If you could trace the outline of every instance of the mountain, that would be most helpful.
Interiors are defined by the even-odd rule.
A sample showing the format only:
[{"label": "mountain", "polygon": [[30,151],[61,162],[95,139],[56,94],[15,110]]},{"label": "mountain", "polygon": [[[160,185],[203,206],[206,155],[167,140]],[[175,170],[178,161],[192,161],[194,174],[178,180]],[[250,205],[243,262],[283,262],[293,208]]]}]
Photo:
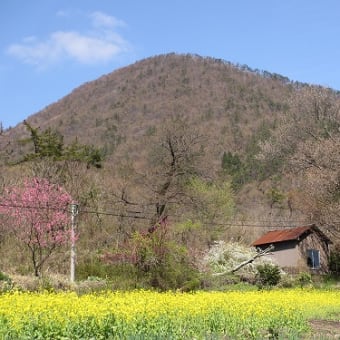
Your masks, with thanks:
[{"label": "mountain", "polygon": [[[47,178],[63,186],[80,205],[79,227],[81,234],[78,244],[78,269],[81,277],[104,275],[112,267],[101,267],[101,259],[135,258],[130,249],[148,253],[149,249],[144,249],[143,238],[158,230],[160,238],[149,238],[157,243],[151,253],[158,255],[159,246],[168,254],[175,250],[175,259],[183,251],[174,245],[184,246],[191,261],[216,239],[244,241],[248,245],[269,228],[298,226],[315,223],[322,227],[324,232],[331,235],[340,230],[339,216],[340,202],[340,94],[330,89],[294,82],[281,75],[252,69],[245,65],[235,65],[220,59],[190,55],[167,54],[148,58],[110,73],[77,88],[73,92],[30,117],[26,121],[0,133],[0,189],[31,176]],[[28,256],[15,242],[11,233],[3,233],[0,238],[2,267],[24,271],[29,267]],[[48,266],[56,272],[68,272],[68,261],[63,251]],[[137,270],[148,271],[155,263],[153,256]],[[170,229],[163,229],[169,219]],[[5,229],[6,221],[0,227]]]},{"label": "mountain", "polygon": [[[304,144],[306,150],[311,148],[306,143],[310,138],[333,136],[325,127],[331,126],[337,134],[339,95],[331,90],[294,82],[281,75],[264,71],[250,69],[247,65],[236,65],[223,60],[195,55],[166,54],[145,59],[84,84],[57,102],[50,105],[41,111],[27,118],[29,125],[40,130],[52,129],[62,134],[66,146],[75,141],[98,148],[105,156],[105,168],[117,169],[127,162],[139,173],[151,173],[146,167],[152,153],[171,117],[181,116],[185,118],[188,132],[194,131],[203,136],[200,149],[204,150],[204,178],[230,180],[236,195],[236,201],[242,220],[258,221],[260,225],[269,224],[282,220],[288,225],[307,218],[299,203],[293,208],[292,201],[301,200],[295,191],[297,179],[289,160]],[[30,137],[28,129],[22,123],[6,131],[0,137],[0,162],[13,164],[21,161],[26,154],[32,151],[33,145],[27,142]],[[277,141],[276,149],[281,151],[264,162],[260,160],[262,148],[272,140]],[[305,152],[302,156],[297,154],[295,158],[312,157]],[[101,180],[105,183],[112,180],[109,175]]]},{"label": "mountain", "polygon": [[[139,156],[139,137],[154,133],[159,125],[170,115],[181,114],[186,116],[193,126],[197,127],[210,138],[214,155],[213,163],[218,163],[225,150],[243,152],[255,132],[265,125],[270,125],[287,110],[285,99],[291,94],[295,87],[287,78],[266,72],[254,71],[245,66],[237,66],[219,59],[201,57],[196,55],[186,55],[168,54],[148,58],[127,67],[119,69],[96,80],[76,88],[73,92],[26,119],[30,124],[43,130],[49,127],[56,129],[64,136],[66,143],[76,138],[82,143],[89,143],[104,148],[110,155],[114,152],[128,153],[132,150]],[[28,135],[23,123],[7,131],[0,142],[2,149],[9,140],[15,155],[18,151],[14,145],[16,140]]]}]

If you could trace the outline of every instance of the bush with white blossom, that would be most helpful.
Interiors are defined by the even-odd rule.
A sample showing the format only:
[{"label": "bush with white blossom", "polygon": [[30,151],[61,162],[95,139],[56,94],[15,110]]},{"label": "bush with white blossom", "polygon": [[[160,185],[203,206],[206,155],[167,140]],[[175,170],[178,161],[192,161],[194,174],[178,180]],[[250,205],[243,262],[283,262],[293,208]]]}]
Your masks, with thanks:
[{"label": "bush with white blossom", "polygon": [[[253,258],[257,254],[257,250],[253,247],[248,247],[237,242],[232,242],[216,241],[204,255],[202,261],[202,271],[208,271],[213,274],[226,273],[230,272],[242,263]],[[256,267],[261,264],[270,263],[268,264],[277,265],[269,255],[265,255],[257,258],[252,262],[247,264],[238,270],[237,273],[242,274],[254,274],[258,273]]]}]

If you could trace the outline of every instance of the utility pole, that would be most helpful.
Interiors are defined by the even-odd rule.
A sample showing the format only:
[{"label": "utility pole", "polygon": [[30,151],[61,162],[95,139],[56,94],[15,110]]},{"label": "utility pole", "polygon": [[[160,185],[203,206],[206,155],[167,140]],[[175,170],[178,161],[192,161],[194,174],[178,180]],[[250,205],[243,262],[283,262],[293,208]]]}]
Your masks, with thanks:
[{"label": "utility pole", "polygon": [[75,280],[75,264],[76,256],[75,237],[76,217],[78,214],[78,209],[79,205],[75,203],[71,203],[71,248],[70,267],[70,281],[72,284]]}]

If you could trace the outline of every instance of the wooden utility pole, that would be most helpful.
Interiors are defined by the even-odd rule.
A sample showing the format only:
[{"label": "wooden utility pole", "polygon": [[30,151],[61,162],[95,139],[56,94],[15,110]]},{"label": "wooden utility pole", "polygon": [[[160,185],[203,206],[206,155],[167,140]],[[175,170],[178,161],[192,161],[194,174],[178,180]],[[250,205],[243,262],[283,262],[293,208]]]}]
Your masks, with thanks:
[{"label": "wooden utility pole", "polygon": [[70,267],[70,281],[72,284],[75,280],[75,266],[76,256],[75,237],[75,232],[76,222],[75,224],[76,217],[78,213],[78,204],[72,202],[71,207],[71,248]]}]

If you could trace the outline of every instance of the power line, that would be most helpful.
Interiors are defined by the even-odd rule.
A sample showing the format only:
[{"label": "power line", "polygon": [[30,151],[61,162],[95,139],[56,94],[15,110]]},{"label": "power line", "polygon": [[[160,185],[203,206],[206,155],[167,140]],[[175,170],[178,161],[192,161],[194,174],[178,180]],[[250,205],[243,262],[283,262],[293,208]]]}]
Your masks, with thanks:
[{"label": "power line", "polygon": [[150,218],[145,216],[133,215],[128,215],[120,214],[112,212],[95,211],[87,210],[81,210],[80,208],[79,212],[80,214],[82,213],[91,214],[102,215],[118,217],[125,218],[143,219],[147,219],[149,220]]},{"label": "power line", "polygon": [[[242,220],[244,221],[236,220],[223,223],[213,222],[204,222],[203,224],[207,225],[211,225],[225,227],[250,227],[257,228],[255,227],[264,228],[290,228],[303,225],[309,225],[313,222],[309,221],[281,221],[277,220],[271,221],[259,221],[261,220],[256,221]],[[148,220],[154,215],[144,216],[149,213],[144,213],[141,215],[137,215],[143,213],[138,211],[131,212],[135,214],[133,215],[125,214],[108,211],[106,211],[79,209],[79,214],[91,214],[133,219]],[[19,205],[17,204],[6,204],[0,203],[0,206],[7,208],[23,209],[46,210],[50,210],[67,212],[71,213],[71,211],[66,208],[62,208],[50,206]],[[176,219],[179,221],[181,216],[175,215],[171,215],[169,216]],[[332,224],[340,223],[340,221],[331,221]]]},{"label": "power line", "polygon": [[290,222],[286,221],[256,221],[252,223],[251,222],[237,221],[232,221],[230,222],[221,223],[215,222],[204,222],[203,224],[207,225],[225,227],[238,227],[269,228],[291,228],[303,225],[310,225],[311,223],[312,222],[302,221],[299,222],[295,221]]},{"label": "power line", "polygon": [[40,206],[26,205],[10,204],[6,204],[0,203],[1,208],[2,207],[9,208],[23,209],[40,210],[53,210],[55,211],[72,212],[69,210],[65,207],[63,208],[59,207],[47,206]]},{"label": "power line", "polygon": [[[311,221],[289,221],[291,222],[285,221],[256,221],[252,223],[248,221],[244,220],[242,221],[238,221],[223,223],[204,222],[205,225],[226,226],[250,227],[261,227],[261,228],[265,227],[269,228],[284,227],[291,227],[311,224]],[[80,213],[88,213],[100,215],[105,215],[125,218],[129,218],[142,219],[148,220],[151,218],[146,216],[133,215],[129,215],[119,214],[111,212],[90,211],[86,210],[80,210]],[[168,217],[176,218],[179,220],[180,216],[173,214]],[[275,226],[270,224],[276,224]],[[137,213],[142,213],[140,212],[134,212]],[[266,224],[265,226],[262,224]],[[289,223],[289,225],[286,224]]]},{"label": "power line", "polygon": [[[71,213],[72,211],[65,208],[54,207],[50,206],[40,206],[26,205],[10,204],[6,204],[0,203],[0,206],[7,208],[23,209],[34,210],[48,210],[61,211],[66,212],[66,211]],[[82,210],[80,209],[78,213],[80,214],[83,213],[89,214],[104,215],[119,217],[126,218],[145,219],[149,219],[148,217],[135,215],[127,215],[110,212],[87,210]]]}]

